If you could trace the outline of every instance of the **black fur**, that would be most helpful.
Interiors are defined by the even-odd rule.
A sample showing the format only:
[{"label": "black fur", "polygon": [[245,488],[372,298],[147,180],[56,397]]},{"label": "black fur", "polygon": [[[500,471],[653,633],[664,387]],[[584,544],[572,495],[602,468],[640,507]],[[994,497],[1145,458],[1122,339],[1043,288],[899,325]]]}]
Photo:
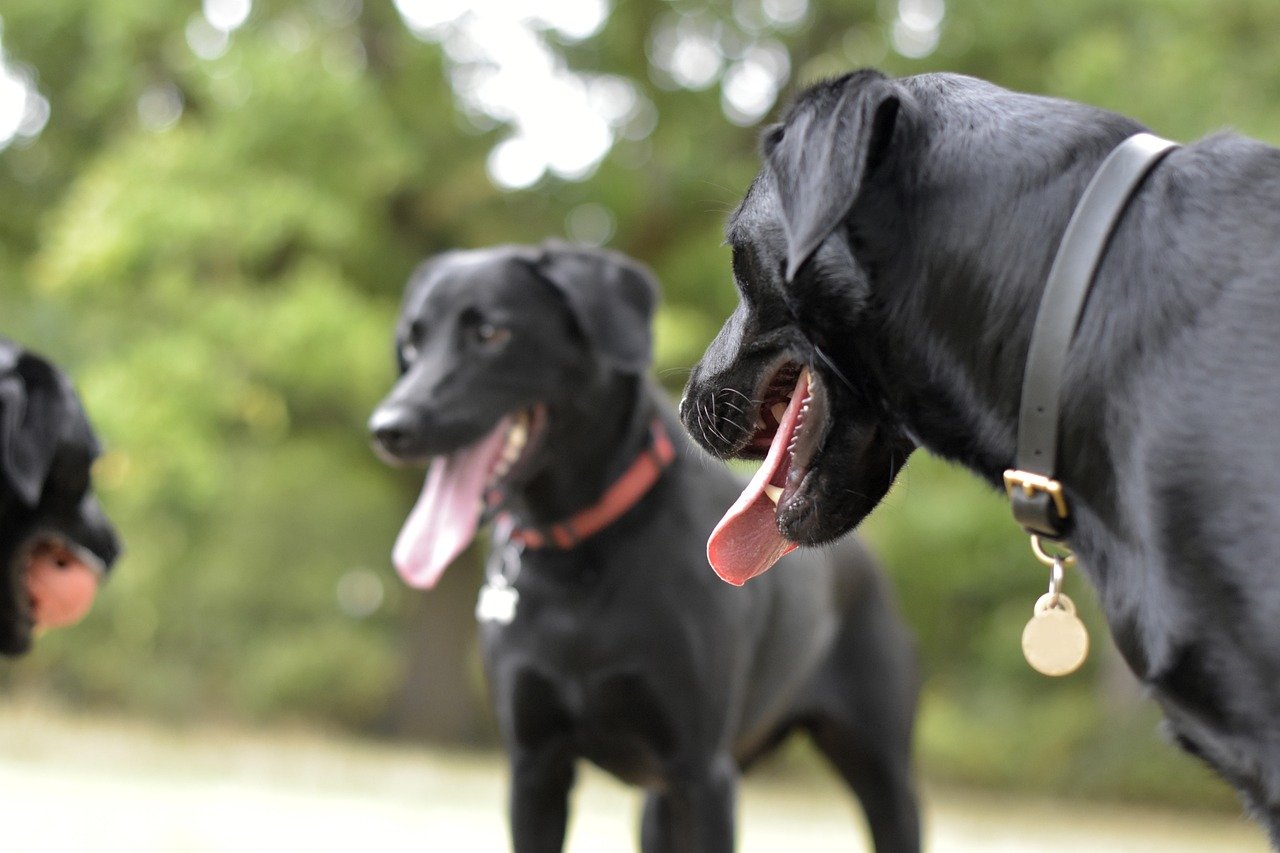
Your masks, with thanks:
[{"label": "black fur", "polygon": [[[742,484],[687,443],[659,391],[639,374],[649,363],[649,320],[657,293],[646,271],[617,254],[550,244],[541,248],[509,247],[446,254],[425,265],[410,283],[396,338],[405,373],[372,419],[384,453],[407,461],[452,450],[488,432],[501,416],[539,403],[548,407],[547,426],[532,456],[517,464],[504,486],[508,507],[524,524],[547,525],[591,505],[639,452],[655,414],[667,425],[678,455],[651,491],[614,524],[569,550],[526,550],[521,561],[517,617],[510,625],[484,624],[482,638],[489,687],[511,763],[510,817],[516,851],[559,851],[564,840],[575,762],[582,757],[646,791],[641,847],[646,851],[732,851],[734,844],[734,803],[738,772],[798,729],[807,731],[861,800],[879,851],[917,851],[920,837],[908,755],[917,689],[913,651],[869,554],[853,539],[822,554],[792,555],[785,571],[740,590],[719,581],[705,563],[706,536]],[[464,330],[475,323],[489,323],[508,333],[497,348],[474,347]]]},{"label": "black fur", "polygon": [[[838,409],[826,453],[815,461],[817,490],[799,498],[816,516],[783,531],[805,542],[828,541],[855,526],[883,493],[908,450],[916,444],[960,463],[994,485],[1012,464],[1022,373],[1034,315],[1057,243],[1087,182],[1110,150],[1143,127],[1128,118],[1079,104],[1010,92],[979,80],[943,73],[894,80],[865,70],[815,86],[801,95],[780,125],[766,133],[764,167],[728,227],[742,303],[690,381],[687,398],[696,403],[731,387],[751,387],[761,348],[788,345],[819,372]],[[1280,429],[1280,151],[1239,136],[1221,133],[1173,152],[1144,182],[1109,242],[1072,348],[1065,378],[1059,472],[1076,517],[1071,543],[1098,593],[1119,650],[1162,706],[1178,741],[1231,780],[1280,846]],[[729,456],[738,448],[718,440],[689,404],[685,422],[713,452]],[[860,482],[868,500],[852,504],[824,501],[825,491]],[[816,345],[856,387],[852,394],[815,355]],[[734,327],[769,329],[770,340],[732,334]],[[851,438],[871,434],[868,451],[850,454]]]},{"label": "black fur", "polygon": [[0,655],[19,655],[30,649],[33,620],[25,581],[24,556],[28,547],[39,537],[51,534],[88,551],[108,569],[121,551],[119,541],[91,489],[90,468],[100,449],[85,413],[67,377],[46,360],[9,341],[0,339]]}]

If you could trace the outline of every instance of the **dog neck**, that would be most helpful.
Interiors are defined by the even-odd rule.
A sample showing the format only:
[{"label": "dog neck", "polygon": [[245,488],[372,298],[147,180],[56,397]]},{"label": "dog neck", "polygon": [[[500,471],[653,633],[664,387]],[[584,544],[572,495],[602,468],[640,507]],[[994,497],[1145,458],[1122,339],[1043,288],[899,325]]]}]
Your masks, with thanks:
[{"label": "dog neck", "polygon": [[[973,140],[950,141],[941,133],[923,157],[930,163],[965,163],[967,170],[940,165],[931,173],[893,176],[854,207],[853,229],[866,243],[860,252],[878,272],[875,285],[882,339],[873,346],[883,360],[882,374],[904,380],[888,394],[906,431],[937,454],[967,466],[996,485],[1014,457],[1021,382],[1033,323],[1057,243],[1080,193],[1106,154],[1136,126],[1116,116],[1093,137],[1052,157],[1011,164],[973,155]],[[1063,456],[1064,467],[1083,454],[1097,467],[1105,466],[1109,451],[1096,431],[1071,435],[1075,452]],[[1064,402],[1066,416],[1100,400],[1100,395],[1077,380],[1075,398]],[[919,212],[906,222],[883,215],[884,207]],[[913,234],[910,247],[902,245],[901,233]],[[1085,309],[1085,323],[1098,323]],[[885,193],[897,196],[890,206]]]},{"label": "dog neck", "polygon": [[626,472],[636,458],[649,444],[653,407],[645,381],[638,377],[621,375],[603,383],[599,390],[587,391],[570,403],[550,410],[548,429],[538,454],[543,463],[529,481],[506,496],[506,508],[517,518],[517,524],[544,527],[558,523],[596,504],[614,482]]}]

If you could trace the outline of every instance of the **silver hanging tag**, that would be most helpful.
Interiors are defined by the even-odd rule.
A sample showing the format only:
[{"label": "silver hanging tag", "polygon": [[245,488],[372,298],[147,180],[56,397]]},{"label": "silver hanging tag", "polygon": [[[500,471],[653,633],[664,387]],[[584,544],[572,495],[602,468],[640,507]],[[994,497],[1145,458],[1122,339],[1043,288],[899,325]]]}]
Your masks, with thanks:
[{"label": "silver hanging tag", "polygon": [[492,622],[501,625],[508,625],[514,620],[519,600],[519,593],[512,584],[519,571],[519,547],[509,543],[492,553],[486,568],[487,581],[480,590],[475,611],[476,619],[481,622]]},{"label": "silver hanging tag", "polygon": [[493,622],[503,625],[509,624],[515,617],[519,596],[518,591],[501,579],[486,583],[480,590],[475,612],[477,620],[481,622]]}]

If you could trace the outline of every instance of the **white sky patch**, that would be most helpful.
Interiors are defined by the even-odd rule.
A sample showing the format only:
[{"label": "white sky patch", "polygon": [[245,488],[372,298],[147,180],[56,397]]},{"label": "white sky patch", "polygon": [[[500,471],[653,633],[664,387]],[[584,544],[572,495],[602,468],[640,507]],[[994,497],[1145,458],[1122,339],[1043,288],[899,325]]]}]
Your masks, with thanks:
[{"label": "white sky patch", "polygon": [[590,175],[620,135],[632,138],[628,126],[646,117],[648,102],[627,79],[604,75],[592,76],[573,73],[547,44],[548,37],[571,42],[591,37],[602,27],[610,11],[606,0],[393,0],[404,22],[421,39],[441,44],[450,63],[451,85],[462,107],[481,128],[496,120],[510,124],[512,134],[491,151],[487,163],[490,176],[502,188],[516,189],[533,185],[548,171],[566,180],[579,180]]},{"label": "white sky patch", "polygon": [[940,40],[942,22],[945,15],[945,0],[899,0],[897,16],[892,26],[891,40],[895,50],[904,57],[914,59],[924,58],[935,50]]},{"label": "white sky patch", "polygon": [[[38,136],[47,123],[50,113],[49,101],[41,95],[36,86],[34,73],[27,67],[10,63],[0,44],[0,151],[16,140],[28,140]],[[0,21],[0,33],[2,33],[2,21]]]},{"label": "white sky patch", "polygon": [[251,11],[252,0],[203,0],[202,8],[205,18],[212,27],[224,33],[230,33],[245,23]]}]

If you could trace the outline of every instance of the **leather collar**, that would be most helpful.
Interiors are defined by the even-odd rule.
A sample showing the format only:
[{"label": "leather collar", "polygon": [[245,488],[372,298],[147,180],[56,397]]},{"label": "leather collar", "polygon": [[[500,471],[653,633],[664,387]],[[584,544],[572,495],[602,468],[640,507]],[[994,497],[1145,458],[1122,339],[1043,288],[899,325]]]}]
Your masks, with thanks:
[{"label": "leather collar", "polygon": [[1016,521],[1032,534],[1060,540],[1070,532],[1072,519],[1062,485],[1055,477],[1057,460],[1061,386],[1068,350],[1099,264],[1112,233],[1143,179],[1177,144],[1142,132],[1126,139],[1108,155],[1087,186],[1068,223],[1052,265],[1033,328],[1023,380],[1015,466],[1003,475]]},{"label": "leather collar", "polygon": [[500,512],[495,520],[498,529],[510,528],[508,542],[532,549],[550,548],[569,549],[612,524],[637,504],[652,488],[675,458],[675,448],[660,418],[654,418],[650,426],[650,441],[621,476],[606,489],[596,503],[562,521],[543,528],[518,526],[510,512]]}]

